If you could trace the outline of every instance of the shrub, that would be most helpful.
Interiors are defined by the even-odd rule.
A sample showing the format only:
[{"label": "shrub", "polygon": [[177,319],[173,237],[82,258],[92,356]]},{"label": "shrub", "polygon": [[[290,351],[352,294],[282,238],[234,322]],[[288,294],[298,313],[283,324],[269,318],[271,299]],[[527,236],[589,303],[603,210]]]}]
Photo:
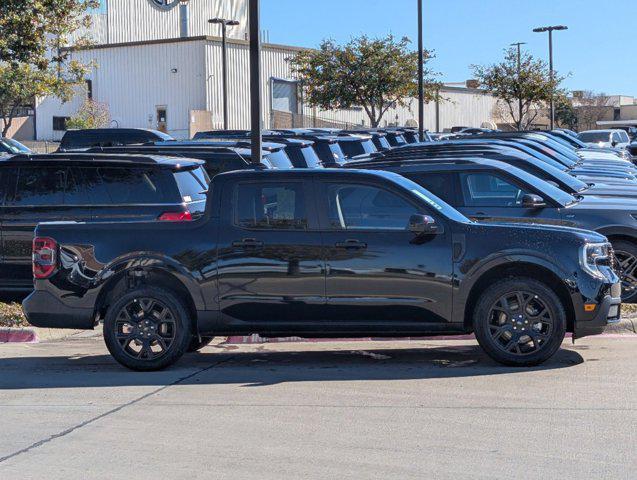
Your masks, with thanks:
[{"label": "shrub", "polygon": [[8,304],[4,303],[0,303],[0,327],[21,327],[29,325],[19,303],[12,303]]}]

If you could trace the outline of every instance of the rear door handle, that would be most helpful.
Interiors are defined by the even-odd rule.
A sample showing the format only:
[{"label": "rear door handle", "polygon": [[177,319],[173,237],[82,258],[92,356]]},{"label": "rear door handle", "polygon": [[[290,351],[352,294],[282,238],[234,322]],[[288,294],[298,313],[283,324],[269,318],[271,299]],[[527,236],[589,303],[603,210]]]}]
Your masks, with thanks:
[{"label": "rear door handle", "polygon": [[337,248],[354,249],[365,249],[367,248],[367,244],[363,242],[361,242],[357,240],[350,239],[343,242],[339,242],[335,243],[335,247]]},{"label": "rear door handle", "polygon": [[261,247],[265,244],[263,242],[252,238],[246,238],[248,239],[243,239],[240,241],[234,241],[232,244],[233,247],[238,248],[256,248]]}]

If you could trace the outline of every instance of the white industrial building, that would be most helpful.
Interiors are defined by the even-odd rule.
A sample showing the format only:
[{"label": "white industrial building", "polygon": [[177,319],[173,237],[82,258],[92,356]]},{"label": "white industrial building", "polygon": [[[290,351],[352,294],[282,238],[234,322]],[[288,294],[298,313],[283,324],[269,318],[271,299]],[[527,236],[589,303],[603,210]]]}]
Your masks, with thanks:
[{"label": "white industrial building", "polygon": [[[176,0],[108,0],[95,18],[92,34],[96,44],[89,49],[72,51],[72,57],[85,62],[94,61],[97,66],[87,78],[87,89],[81,91],[73,101],[63,104],[53,97],[39,100],[36,110],[36,131],[38,140],[57,140],[63,135],[65,119],[75,114],[88,95],[97,101],[108,105],[113,126],[159,128],[178,138],[186,138],[201,129],[222,128],[222,82],[221,41],[217,26],[208,23],[208,19],[218,17],[238,20],[241,24],[228,30],[229,128],[249,128],[249,46],[247,40],[247,0],[192,0],[188,2]],[[291,73],[288,59],[300,51],[298,47],[276,45],[264,42],[262,54],[263,126],[270,127],[363,125],[368,122],[363,109],[320,111],[303,104],[301,92]],[[452,126],[478,126],[493,119],[496,102],[492,97],[478,90],[456,85],[445,87],[441,93],[444,101],[425,105],[425,128],[441,131]],[[390,109],[384,118],[386,122],[405,124],[414,123],[417,116],[417,101],[413,100],[410,108]]]}]

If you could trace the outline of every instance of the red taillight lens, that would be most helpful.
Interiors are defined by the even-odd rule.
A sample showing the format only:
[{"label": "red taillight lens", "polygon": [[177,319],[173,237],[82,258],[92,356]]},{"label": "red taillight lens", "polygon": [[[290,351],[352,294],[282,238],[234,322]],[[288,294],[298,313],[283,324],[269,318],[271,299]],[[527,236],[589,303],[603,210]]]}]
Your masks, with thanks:
[{"label": "red taillight lens", "polygon": [[53,238],[37,237],[33,239],[32,254],[32,264],[33,274],[36,279],[42,279],[50,277],[55,271],[57,266],[58,246],[57,242]]},{"label": "red taillight lens", "polygon": [[178,222],[185,222],[193,220],[192,215],[188,210],[183,212],[166,212],[159,216],[158,221]]}]

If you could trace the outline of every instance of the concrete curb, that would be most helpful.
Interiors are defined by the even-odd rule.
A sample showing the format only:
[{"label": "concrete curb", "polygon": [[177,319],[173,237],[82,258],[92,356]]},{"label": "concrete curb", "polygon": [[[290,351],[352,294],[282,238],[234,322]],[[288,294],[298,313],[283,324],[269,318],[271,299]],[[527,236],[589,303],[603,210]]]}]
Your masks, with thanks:
[{"label": "concrete curb", "polygon": [[28,328],[0,328],[0,343],[38,343],[39,339],[34,329]]},{"label": "concrete curb", "polygon": [[34,343],[47,342],[65,339],[83,332],[82,330],[64,329],[54,329],[31,327],[26,327],[24,328],[0,328],[0,343]]}]

